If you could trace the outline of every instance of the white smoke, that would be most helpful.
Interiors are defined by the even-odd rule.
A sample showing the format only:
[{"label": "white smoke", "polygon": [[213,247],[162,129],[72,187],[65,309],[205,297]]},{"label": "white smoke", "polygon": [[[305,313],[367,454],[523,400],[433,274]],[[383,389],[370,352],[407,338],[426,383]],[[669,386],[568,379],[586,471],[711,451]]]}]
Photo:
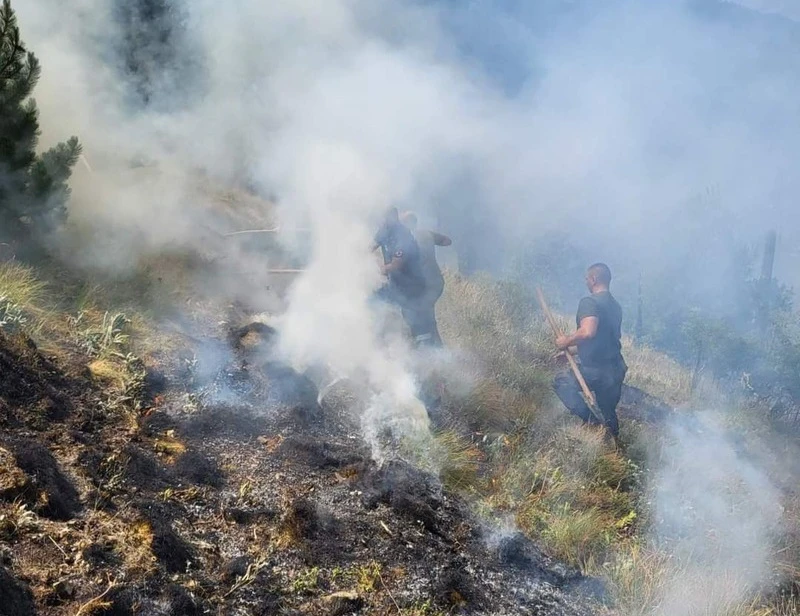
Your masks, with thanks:
[{"label": "white smoke", "polygon": [[670,557],[671,578],[662,582],[666,590],[653,616],[689,616],[727,613],[769,585],[773,574],[773,547],[782,519],[781,494],[755,459],[737,447],[718,417],[710,413],[672,418],[659,459],[653,461],[656,471],[651,480],[654,487],[654,539]]},{"label": "white smoke", "polygon": [[[163,71],[151,107],[133,103],[116,48],[126,33],[114,16],[115,0],[24,0],[16,3],[24,39],[43,61],[43,79],[37,91],[45,143],[77,134],[84,143],[89,166],[76,169],[68,249],[75,262],[118,269],[135,266],[140,257],[198,243],[201,228],[220,224],[214,201],[195,186],[198,172],[218,184],[247,183],[278,197],[277,210],[261,213],[287,228],[310,227],[311,253],[306,272],[290,289],[288,309],[280,319],[282,352],[298,368],[323,362],[336,374],[362,381],[372,397],[362,425],[379,458],[378,434],[385,425],[407,433],[425,432],[427,420],[416,396],[417,385],[407,346],[394,337],[381,341],[381,320],[368,301],[380,280],[368,248],[384,208],[396,203],[479,228],[453,235],[501,261],[535,239],[560,230],[602,258],[657,272],[677,262],[692,262],[684,274],[715,295],[727,243],[779,224],[788,237],[800,236],[797,202],[797,49],[759,22],[751,28],[697,15],[683,2],[427,2],[377,0],[173,2],[183,13],[184,53],[202,67],[195,83],[184,88]],[[657,480],[657,508],[664,537],[670,537],[690,565],[664,601],[664,614],[692,613],[693,606],[711,607],[756,585],[767,569],[776,495],[770,483],[709,424],[703,436],[677,428]],[[711,185],[720,186],[718,201],[687,207],[687,199]],[[723,580],[737,581],[730,595]],[[134,159],[149,166],[131,168]]]}]

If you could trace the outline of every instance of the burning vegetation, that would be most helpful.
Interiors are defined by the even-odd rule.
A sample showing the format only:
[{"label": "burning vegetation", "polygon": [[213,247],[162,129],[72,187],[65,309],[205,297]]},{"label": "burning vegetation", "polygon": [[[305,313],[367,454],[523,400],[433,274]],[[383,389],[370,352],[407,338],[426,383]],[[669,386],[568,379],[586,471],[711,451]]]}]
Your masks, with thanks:
[{"label": "burning vegetation", "polygon": [[[520,533],[491,544],[492,528],[472,513],[466,501],[435,476],[397,458],[377,465],[360,437],[359,418],[345,391],[331,391],[319,405],[316,395],[301,395],[314,385],[304,376],[277,362],[269,353],[271,327],[253,324],[228,336],[237,343],[228,361],[206,374],[186,358],[203,354],[197,344],[217,344],[226,332],[202,342],[166,336],[160,348],[140,346],[130,322],[87,310],[78,328],[68,317],[60,340],[61,360],[46,359],[22,328],[0,335],[3,365],[2,510],[3,574],[9,581],[6,614],[25,614],[380,613],[591,614],[589,582],[578,570],[558,564]],[[110,328],[100,349],[88,344],[92,323]],[[97,355],[106,357],[114,380],[91,369]],[[456,460],[450,472],[454,478],[464,465]]]},{"label": "burning vegetation", "polygon": [[[525,329],[515,321],[519,308],[504,285],[448,275],[441,320],[443,335],[466,354],[469,376],[450,372],[446,361],[428,379],[440,384],[430,443],[409,440],[402,434],[383,434],[385,459],[375,463],[370,446],[360,437],[364,395],[347,379],[330,386],[322,397],[314,380],[284,364],[274,355],[276,330],[262,322],[230,321],[242,315],[223,306],[196,313],[190,337],[151,321],[130,301],[115,297],[113,285],[74,296],[39,272],[11,261],[0,266],[1,278],[18,283],[18,313],[26,319],[3,327],[0,354],[3,367],[0,512],[7,614],[353,614],[583,614],[598,613],[651,614],[668,598],[671,579],[694,566],[682,557],[680,529],[660,543],[650,533],[662,514],[649,474],[660,468],[652,453],[669,451],[671,417],[683,414],[634,386],[640,384],[688,401],[679,367],[651,350],[629,348],[632,377],[621,402],[622,450],[610,450],[599,432],[558,413],[545,387],[552,370],[546,323],[533,306]],[[775,534],[769,558],[773,581],[749,590],[726,614],[790,614],[794,608],[792,570],[797,548],[791,531]],[[760,448],[767,436],[744,406],[723,432],[737,431],[741,456],[778,464]],[[790,531],[795,475],[784,468],[779,485]],[[739,585],[735,567],[724,584]],[[709,581],[708,592],[721,592],[720,581]]]},{"label": "burning vegetation", "polygon": [[[103,102],[123,89],[132,97],[96,119],[98,126],[125,126],[124,132],[91,130],[99,167],[93,169],[76,137],[38,154],[39,114],[30,97],[40,75],[38,60],[25,46],[8,0],[0,8],[0,428],[0,616],[400,615],[661,616],[787,616],[800,612],[800,478],[798,439],[798,322],[789,290],[772,276],[776,235],[770,234],[761,278],[736,264],[734,311],[716,313],[673,302],[677,287],[665,282],[648,300],[666,306],[645,327],[640,279],[638,317],[621,344],[628,369],[618,409],[622,429],[616,440],[564,413],[551,390],[557,367],[552,331],[573,331],[572,318],[542,312],[531,291],[531,279],[561,301],[579,255],[563,238],[507,247],[518,261],[509,275],[498,261],[483,264],[504,276],[476,273],[475,234],[503,235],[468,202],[462,216],[439,212],[453,223],[458,266],[446,268],[428,304],[394,310],[372,304],[381,273],[397,278],[409,245],[380,232],[384,263],[371,263],[367,248],[386,194],[450,191],[452,182],[515,202],[513,167],[521,165],[507,127],[484,118],[483,104],[461,106],[479,87],[440,65],[443,46],[394,50],[407,23],[421,23],[407,5],[391,12],[390,36],[372,16],[333,11],[265,13],[279,24],[274,42],[288,68],[269,66],[269,87],[235,90],[236,74],[197,31],[209,14],[163,0],[86,3],[77,30],[105,52],[99,69],[50,26],[58,5],[42,0],[30,11],[55,59],[63,54],[65,74],[79,66]],[[98,211],[88,206],[65,227],[71,173],[82,160],[82,204],[109,199]],[[705,194],[686,217],[699,229],[723,227]],[[269,117],[242,103],[283,86],[290,93]],[[372,98],[385,74],[410,112]],[[217,132],[218,105],[244,120],[245,130]],[[433,251],[452,239],[415,226]],[[471,162],[455,165],[454,157],[495,169],[474,186]],[[489,114],[527,124],[508,101]],[[227,142],[235,156],[208,156],[208,142]],[[266,148],[248,150],[255,127],[270,134]],[[354,74],[326,63],[340,52],[353,61]],[[263,183],[282,188],[282,200],[261,198]],[[325,67],[315,79],[304,79],[310,58]],[[297,69],[294,38],[309,39]],[[114,26],[113,44],[91,29]],[[703,261],[686,250],[684,270]],[[621,280],[632,298],[631,268]],[[252,3],[253,23],[267,22]]]}]

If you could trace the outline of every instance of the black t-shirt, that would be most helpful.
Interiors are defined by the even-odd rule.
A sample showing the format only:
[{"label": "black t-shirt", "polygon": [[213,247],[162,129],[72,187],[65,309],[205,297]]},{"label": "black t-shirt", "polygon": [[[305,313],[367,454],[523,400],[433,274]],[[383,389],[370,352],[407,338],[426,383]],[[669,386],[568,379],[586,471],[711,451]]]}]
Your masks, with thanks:
[{"label": "black t-shirt", "polygon": [[385,264],[389,264],[394,258],[404,258],[404,263],[400,269],[389,274],[390,281],[401,293],[411,298],[420,296],[425,291],[425,280],[418,245],[410,230],[402,224],[398,223],[392,225],[384,226],[375,237],[375,241],[381,248]]},{"label": "black t-shirt", "polygon": [[609,291],[603,291],[582,299],[578,308],[576,319],[579,328],[582,319],[586,317],[598,317],[598,325],[596,335],[591,339],[578,344],[578,353],[582,364],[588,367],[600,367],[616,366],[622,361],[621,348],[621,337],[622,309]]}]

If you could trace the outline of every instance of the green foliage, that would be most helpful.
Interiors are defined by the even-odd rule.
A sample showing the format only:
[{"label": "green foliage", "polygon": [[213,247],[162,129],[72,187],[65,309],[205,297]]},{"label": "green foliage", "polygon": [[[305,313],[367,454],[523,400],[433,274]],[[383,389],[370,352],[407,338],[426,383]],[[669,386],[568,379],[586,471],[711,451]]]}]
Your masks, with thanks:
[{"label": "green foliage", "polygon": [[447,613],[435,607],[430,599],[420,602],[418,602],[407,608],[402,609],[399,613],[405,616],[445,616]]},{"label": "green foliage", "polygon": [[2,295],[0,298],[0,329],[13,332],[25,326],[27,322],[27,318],[24,313],[22,307],[12,301],[6,296]]},{"label": "green foliage", "polygon": [[692,373],[691,389],[695,388],[703,375],[731,382],[746,380],[756,393],[767,395],[776,388],[787,390],[800,394],[800,380],[796,371],[800,361],[800,328],[793,310],[793,295],[791,289],[777,280],[756,278],[751,265],[758,254],[739,245],[731,249],[730,262],[725,281],[715,281],[714,302],[690,291],[679,278],[659,279],[657,285],[651,283],[645,295],[645,342],[655,348],[665,352],[689,368]]},{"label": "green foliage", "polygon": [[364,594],[374,591],[380,582],[381,570],[381,565],[376,562],[372,561],[364,565],[356,566],[354,572],[359,593]]},{"label": "green foliage", "polygon": [[565,503],[560,510],[556,510],[549,515],[542,536],[543,540],[553,554],[568,562],[577,564],[584,568],[588,560],[604,553],[614,540],[614,536],[609,528],[608,521],[604,513],[596,509],[578,510],[573,509],[569,503]]},{"label": "green foliage", "polygon": [[41,74],[41,67],[35,55],[26,49],[21,39],[16,17],[9,0],[4,0],[0,10],[0,229],[10,237],[26,236],[51,230],[65,219],[69,189],[66,183],[81,152],[81,147],[76,136],[37,156],[36,150],[40,133],[37,108],[34,100],[29,98]]},{"label": "green foliage", "polygon": [[117,351],[128,342],[129,336],[124,331],[130,321],[123,313],[111,314],[105,311],[102,321],[98,326],[84,326],[85,313],[81,312],[75,317],[70,319],[72,325],[77,331],[80,344],[88,354],[94,357],[101,357],[110,352]]},{"label": "green foliage", "polygon": [[289,589],[294,593],[311,593],[318,587],[320,570],[317,566],[306,570],[298,574],[293,580]]}]

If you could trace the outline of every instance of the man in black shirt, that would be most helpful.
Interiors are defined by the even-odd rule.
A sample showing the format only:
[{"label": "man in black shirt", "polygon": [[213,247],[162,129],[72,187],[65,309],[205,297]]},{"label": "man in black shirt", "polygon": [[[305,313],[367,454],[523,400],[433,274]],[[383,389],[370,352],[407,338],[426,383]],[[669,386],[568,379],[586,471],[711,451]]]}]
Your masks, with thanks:
[{"label": "man in black shirt", "polygon": [[[576,318],[577,329],[573,334],[560,336],[556,341],[556,345],[567,352],[572,352],[572,347],[577,347],[581,372],[588,386],[595,395],[597,405],[603,416],[604,423],[614,437],[618,436],[619,429],[616,410],[627,368],[621,353],[621,334],[622,312],[621,307],[610,293],[611,273],[607,265],[598,262],[587,270],[586,283],[591,295],[582,299],[579,305]],[[569,410],[589,423],[598,423],[582,396],[580,387],[574,374],[559,375],[554,382],[554,391]]]},{"label": "man in black shirt", "polygon": [[384,263],[381,271],[388,279],[387,284],[377,291],[378,298],[398,305],[417,345],[432,343],[435,324],[428,316],[428,311],[424,310],[423,298],[426,288],[426,284],[418,245],[411,231],[400,222],[397,208],[392,207],[387,212],[383,225],[375,237],[373,249],[381,247]]}]

